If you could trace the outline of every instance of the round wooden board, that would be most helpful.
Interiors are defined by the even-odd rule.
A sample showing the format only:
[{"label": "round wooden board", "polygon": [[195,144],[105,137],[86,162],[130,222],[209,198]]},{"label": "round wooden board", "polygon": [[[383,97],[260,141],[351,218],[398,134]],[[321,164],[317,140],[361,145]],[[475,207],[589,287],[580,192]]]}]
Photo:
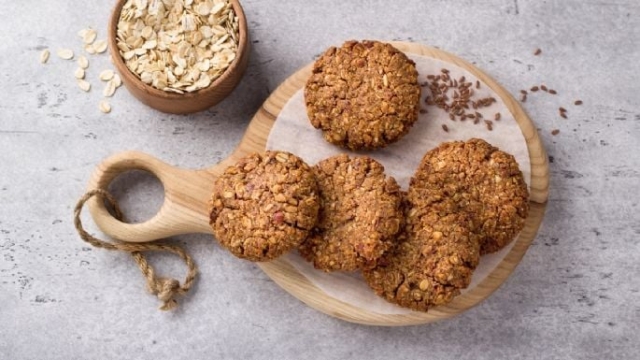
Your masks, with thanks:
[{"label": "round wooden board", "polygon": [[[452,54],[436,49],[413,43],[394,42],[393,45],[405,52],[428,56],[452,63],[469,71],[480,79],[500,96],[517,121],[526,140],[531,162],[531,210],[524,228],[513,247],[503,261],[487,278],[474,288],[457,297],[450,304],[433,308],[426,313],[415,312],[407,315],[384,315],[370,312],[343,302],[327,295],[285,261],[276,261],[258,264],[277,284],[308,305],[326,314],[351,322],[370,325],[396,326],[422,324],[454,316],[478,304],[496,290],[507,278],[520,261],[536,235],[544,215],[548,195],[549,175],[547,155],[534,125],[516,100],[493,79],[476,67]],[[292,75],[275,90],[255,115],[238,151],[241,154],[264,150],[269,132],[280,111],[292,96],[303,87],[310,74],[312,63]]]},{"label": "round wooden board", "polygon": [[[123,241],[139,242],[150,241],[184,233],[211,232],[207,205],[213,180],[228,166],[249,153],[265,151],[269,134],[280,111],[291,97],[304,85],[311,72],[311,64],[292,75],[273,92],[254,116],[241,142],[229,158],[210,168],[199,170],[189,170],[172,167],[149,155],[137,152],[125,152],[112,156],[98,165],[89,183],[89,189],[101,188],[106,189],[111,181],[120,173],[134,169],[146,170],[156,175],[165,188],[165,201],[157,214],[146,222],[133,224],[121,222],[111,216],[103,203],[94,198],[88,203],[94,220],[105,234]],[[266,263],[258,263],[262,270],[284,289],[308,305],[326,314],[351,322],[370,325],[397,326],[427,323],[454,316],[474,306],[494,292],[508,277],[519,262],[535,237],[544,215],[548,195],[549,175],[547,156],[534,125],[514,98],[495,81],[476,67],[453,55],[440,50],[413,43],[396,42],[392,44],[405,52],[428,56],[454,64],[469,71],[491,88],[503,101],[516,120],[525,138],[530,155],[531,173],[530,193],[531,209],[524,228],[512,248],[495,270],[475,287],[467,291],[445,306],[434,307],[426,313],[395,314],[385,315],[374,313],[343,302],[326,294],[312,283],[285,260],[279,259]]]}]

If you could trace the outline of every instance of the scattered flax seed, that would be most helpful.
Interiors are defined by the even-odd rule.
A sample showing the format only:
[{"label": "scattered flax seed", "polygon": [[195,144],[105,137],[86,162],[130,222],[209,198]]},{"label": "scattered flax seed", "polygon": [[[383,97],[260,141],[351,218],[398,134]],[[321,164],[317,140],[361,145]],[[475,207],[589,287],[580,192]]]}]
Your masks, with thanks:
[{"label": "scattered flax seed", "polygon": [[485,120],[485,124],[486,124],[488,130],[491,131],[493,130],[493,122],[490,120]]},{"label": "scattered flax seed", "polygon": [[561,107],[559,107],[559,111],[563,113],[566,113],[567,111],[565,108]]},{"label": "scattered flax seed", "polygon": [[50,56],[50,54],[49,50],[46,49],[42,51],[40,55],[40,63],[42,64],[46,64]]},{"label": "scattered flax seed", "polygon": [[559,134],[560,132],[560,130],[559,129],[555,129],[551,131],[551,134],[554,136]]},{"label": "scattered flax seed", "polygon": [[501,113],[496,113],[494,117],[495,122],[496,121],[500,121],[501,117]]},{"label": "scattered flax seed", "polygon": [[565,114],[567,113],[560,113],[560,116],[565,119],[568,119],[567,115]]},{"label": "scattered flax seed", "polygon": [[527,91],[525,90],[520,90],[520,93],[524,95],[527,95]]},{"label": "scattered flax seed", "polygon": [[[474,98],[474,81],[467,81],[466,77],[462,76],[458,79],[451,79],[449,69],[441,69],[440,74],[436,75],[427,75],[427,84],[430,94],[424,100],[427,105],[434,105],[448,113],[450,121],[466,121],[466,119],[472,119],[474,123],[479,122],[483,115],[477,109],[490,106],[497,101],[494,97],[480,98]],[[476,88],[480,87],[478,79],[475,83]]]},{"label": "scattered flax seed", "polygon": [[522,94],[520,100],[520,101],[524,103],[525,101],[526,103],[527,98],[527,94]]},{"label": "scattered flax seed", "polygon": [[541,90],[547,92],[548,90],[548,89],[545,85],[541,85],[540,88]]},{"label": "scattered flax seed", "polygon": [[583,104],[583,101],[579,100],[576,100],[574,103],[574,105],[579,106]]},{"label": "scattered flax seed", "polygon": [[540,89],[539,88],[538,86],[534,86],[530,88],[530,91],[532,92],[536,92]]},{"label": "scattered flax seed", "polygon": [[442,124],[442,128],[445,132],[449,132],[449,129],[446,124]]},{"label": "scattered flax seed", "polygon": [[480,83],[478,79],[476,82],[475,88],[476,86],[476,89],[480,89]]},{"label": "scattered flax seed", "polygon": [[534,53],[535,56],[537,56],[541,54],[542,52],[543,51],[539,48],[537,48]]},{"label": "scattered flax seed", "polygon": [[69,49],[59,49],[57,52],[58,57],[62,58],[60,59],[68,60],[73,59],[74,55],[73,51]]},{"label": "scattered flax seed", "polygon": [[552,89],[549,89],[549,94],[555,95],[557,94],[556,90]]},{"label": "scattered flax seed", "polygon": [[421,109],[419,110],[420,114],[424,114],[428,113],[428,111],[424,109]]},{"label": "scattered flax seed", "polygon": [[99,104],[99,108],[101,112],[105,113],[105,114],[110,112],[111,111],[111,107],[108,101],[104,100],[101,100]]}]

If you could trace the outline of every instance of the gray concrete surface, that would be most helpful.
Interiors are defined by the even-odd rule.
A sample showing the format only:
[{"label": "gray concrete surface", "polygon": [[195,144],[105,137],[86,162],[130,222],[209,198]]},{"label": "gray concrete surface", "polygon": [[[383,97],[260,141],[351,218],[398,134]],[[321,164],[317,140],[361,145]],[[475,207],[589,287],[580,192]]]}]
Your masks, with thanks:
[{"label": "gray concrete surface", "polygon": [[[107,56],[92,57],[88,75],[95,88],[88,95],[76,88],[72,74],[76,65],[53,57],[46,67],[37,62],[43,48],[71,47],[79,51],[78,29],[96,26],[102,39],[113,1],[26,1],[2,3],[0,79],[3,89],[0,98],[0,359],[412,359],[640,359],[640,226],[638,186],[640,182],[640,3],[632,0],[590,1],[459,0],[451,1],[244,1],[253,43],[250,66],[240,86],[226,101],[206,112],[190,116],[175,116],[158,113],[139,103],[121,88],[112,100],[113,112],[105,117],[96,108],[101,96],[96,73],[110,65]],[[217,163],[233,150],[254,112],[279,83],[331,45],[353,38],[408,40],[443,48],[479,65],[512,92],[543,82],[557,89],[560,95],[531,97],[524,106],[537,125],[550,157],[552,182],[548,212],[537,238],[512,276],[494,295],[473,309],[453,319],[429,325],[398,328],[369,327],[347,323],[316,312],[289,295],[252,264],[234,259],[203,235],[180,236],[173,240],[185,244],[200,266],[201,277],[178,311],[169,314],[156,310],[157,300],[143,291],[143,279],[128,256],[90,248],[79,240],[72,223],[72,207],[82,194],[93,167],[109,154],[129,149],[142,150],[180,167],[197,168]],[[161,201],[161,186],[148,176],[132,175],[114,189],[133,221],[150,216]],[[156,256],[151,259],[163,273],[181,276],[184,266],[170,256]],[[569,108],[569,120],[562,120],[556,112],[560,105]],[[570,105],[577,98],[584,100],[582,108]],[[544,51],[538,58],[531,55],[537,46]],[[561,131],[556,137],[549,134],[555,127]]]}]

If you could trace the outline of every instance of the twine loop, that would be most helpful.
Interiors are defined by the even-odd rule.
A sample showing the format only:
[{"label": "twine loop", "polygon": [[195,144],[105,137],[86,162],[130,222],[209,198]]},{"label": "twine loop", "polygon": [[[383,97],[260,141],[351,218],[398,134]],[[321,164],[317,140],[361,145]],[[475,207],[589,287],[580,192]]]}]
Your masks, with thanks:
[{"label": "twine loop", "polygon": [[[174,310],[178,305],[176,297],[187,293],[195,281],[197,274],[197,268],[192,258],[179,246],[170,244],[150,242],[140,243],[130,243],[119,241],[109,242],[96,238],[84,230],[80,217],[82,209],[85,203],[94,196],[98,196],[108,201],[114,210],[114,217],[123,222],[123,214],[114,197],[105,190],[101,189],[95,189],[89,191],[82,196],[77,203],[74,210],[74,225],[82,240],[95,247],[109,250],[122,251],[130,253],[144,276],[146,280],[149,292],[157,297],[162,303],[160,310]],[[146,251],[170,252],[180,257],[187,264],[188,272],[182,285],[177,279],[157,277],[154,269],[147,261],[142,252]]]}]

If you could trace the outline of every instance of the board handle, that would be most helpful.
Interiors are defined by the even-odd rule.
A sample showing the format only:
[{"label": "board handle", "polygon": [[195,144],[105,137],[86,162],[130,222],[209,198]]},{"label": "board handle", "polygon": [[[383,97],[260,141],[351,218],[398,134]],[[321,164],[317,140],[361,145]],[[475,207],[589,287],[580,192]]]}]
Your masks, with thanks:
[{"label": "board handle", "polygon": [[158,178],[164,189],[164,201],[160,209],[153,217],[142,223],[125,223],[115,218],[107,209],[103,200],[95,197],[88,201],[88,205],[93,219],[99,228],[107,235],[118,240],[130,242],[147,242],[185,233],[212,233],[209,225],[208,202],[217,171],[215,168],[204,170],[190,170],[173,167],[150,155],[135,151],[128,151],[116,154],[106,159],[96,167],[89,184],[89,190],[96,189],[102,189],[107,190],[110,183],[119,175],[132,170],[141,170],[149,172]]}]

